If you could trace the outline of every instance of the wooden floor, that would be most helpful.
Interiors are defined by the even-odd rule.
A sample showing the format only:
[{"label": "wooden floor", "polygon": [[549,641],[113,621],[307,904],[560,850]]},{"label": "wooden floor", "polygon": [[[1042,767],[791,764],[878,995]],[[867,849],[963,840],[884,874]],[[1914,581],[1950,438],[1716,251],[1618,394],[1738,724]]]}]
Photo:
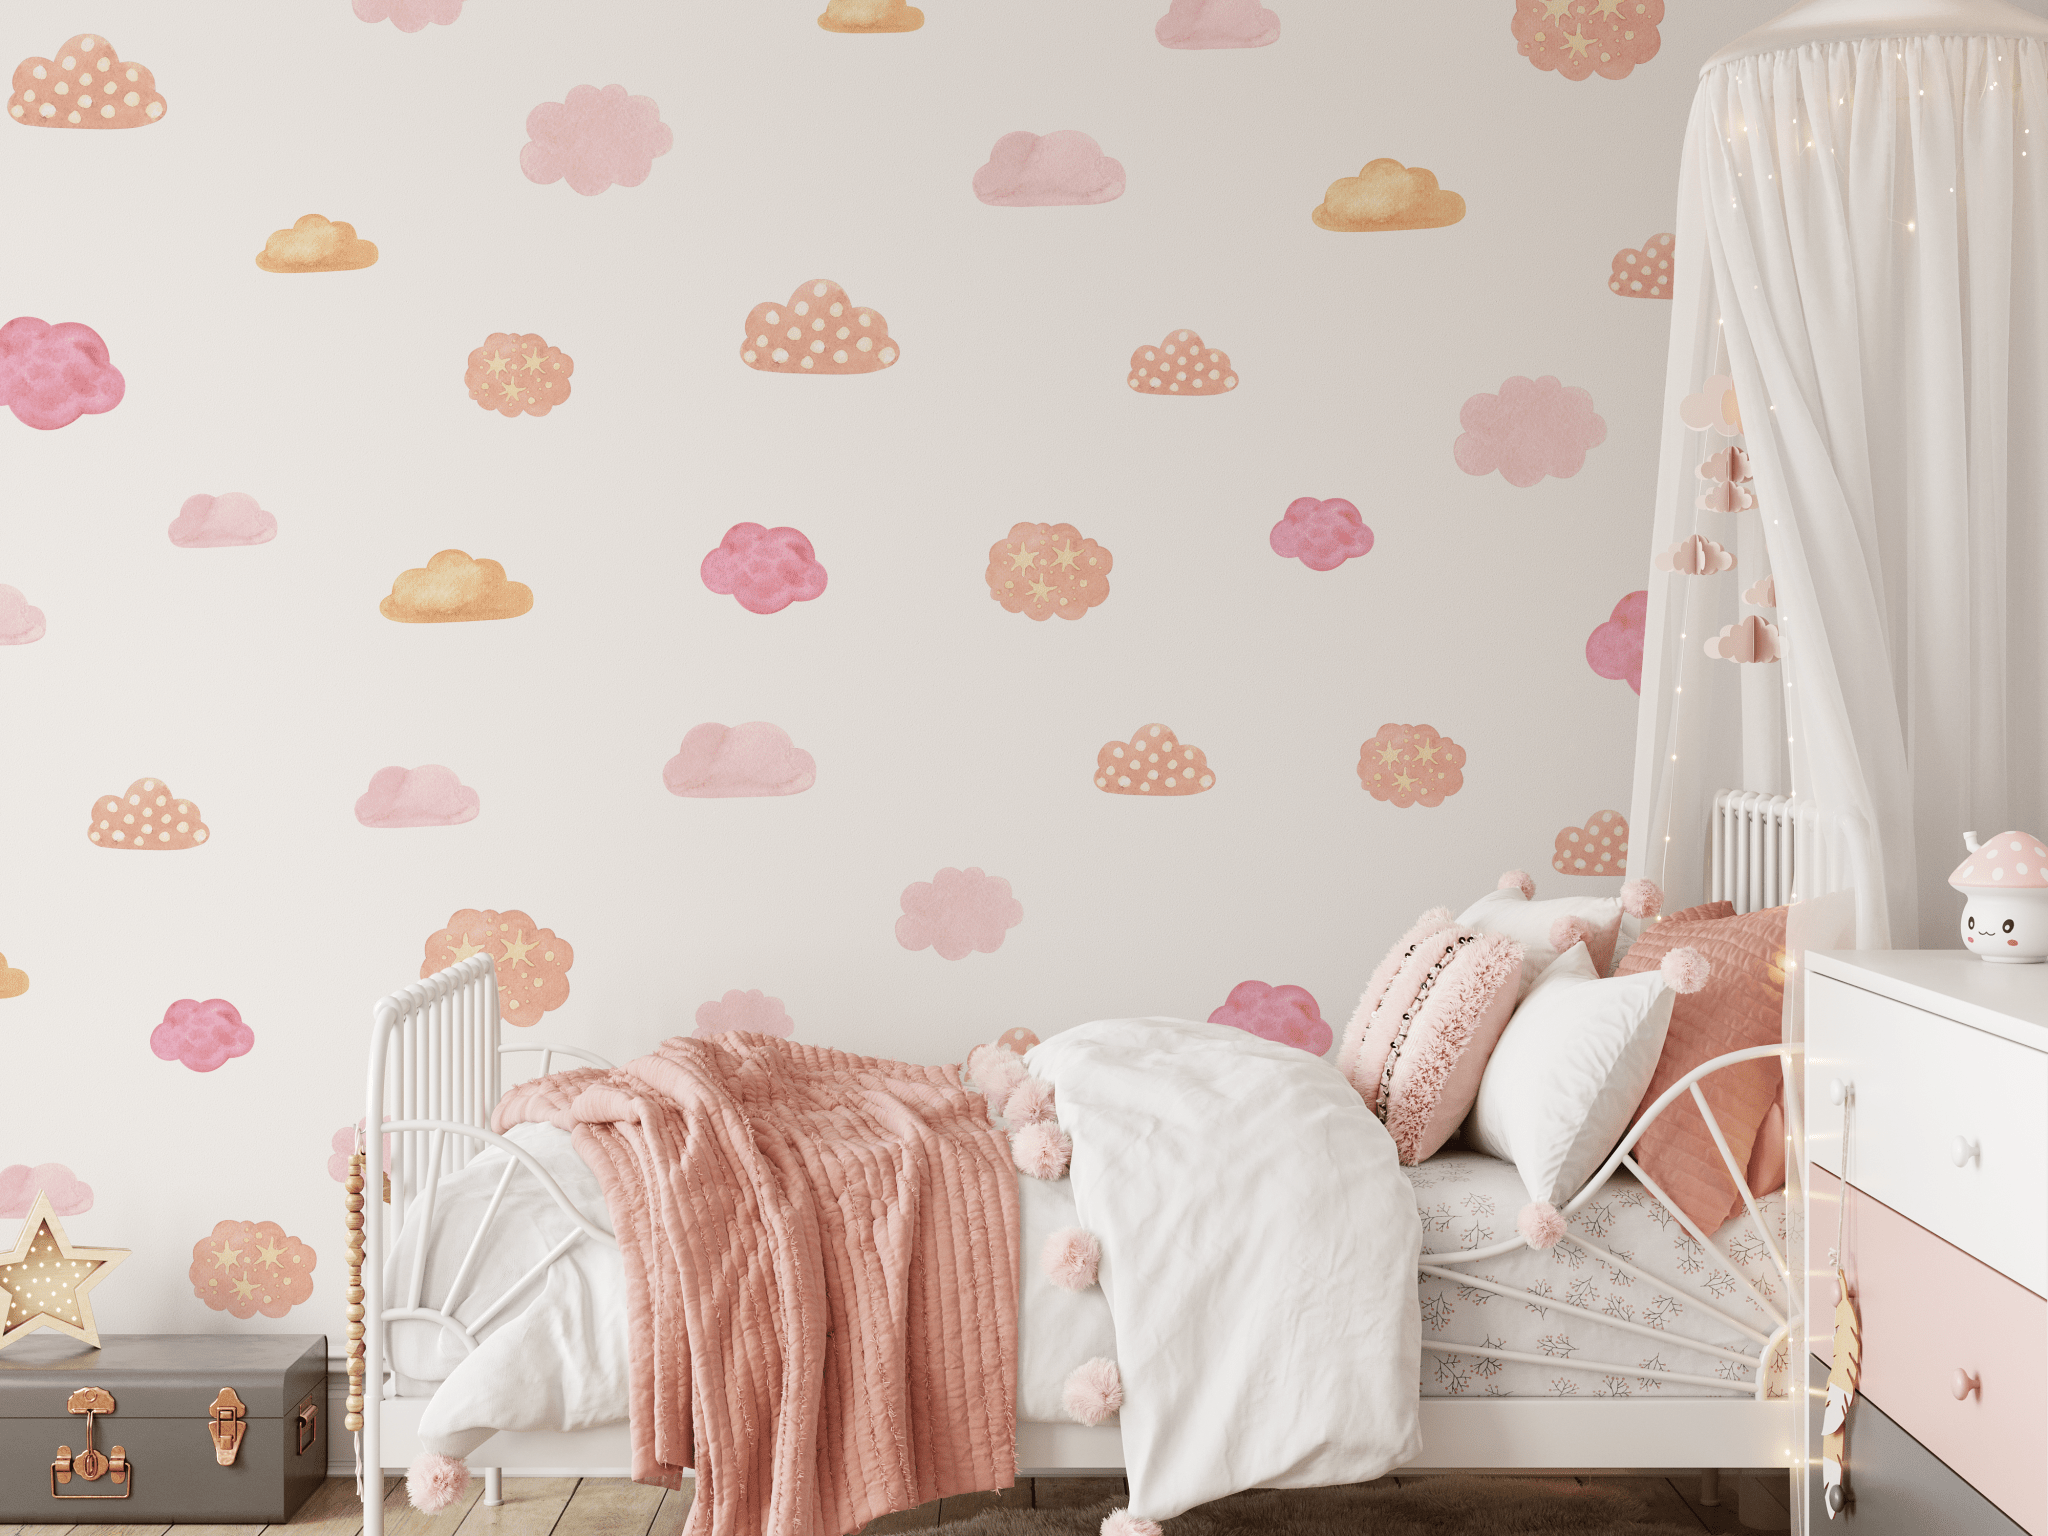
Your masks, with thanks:
[{"label": "wooden floor", "polygon": [[[389,1536],[678,1536],[690,1506],[690,1488],[674,1493],[618,1479],[504,1478],[504,1504],[490,1509],[481,1505],[482,1479],[475,1479],[461,1501],[430,1517],[411,1508],[399,1479],[386,1479],[385,1529]],[[363,1522],[352,1479],[331,1478],[286,1526],[151,1525],[0,1526],[0,1536],[210,1536],[256,1536],[289,1531],[294,1536],[358,1536]],[[895,1536],[951,1524],[992,1508],[1057,1508],[1091,1504],[1125,1492],[1123,1479],[1040,1478],[1023,1480],[1013,1489],[950,1498],[872,1521],[862,1536]],[[1710,1533],[1744,1531],[1736,1516],[1739,1480],[1752,1479],[1783,1509],[1788,1495],[1784,1474],[1730,1474],[1721,1478],[1722,1503],[1712,1507],[1700,1504],[1700,1476],[1579,1479],[1627,1485],[1649,1506],[1652,1519]]]}]

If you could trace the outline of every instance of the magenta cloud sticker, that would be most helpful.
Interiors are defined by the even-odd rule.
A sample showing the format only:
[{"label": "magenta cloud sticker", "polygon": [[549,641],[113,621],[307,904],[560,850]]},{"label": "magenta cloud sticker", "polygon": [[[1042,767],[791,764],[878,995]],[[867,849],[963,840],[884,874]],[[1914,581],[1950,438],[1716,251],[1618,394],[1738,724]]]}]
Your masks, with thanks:
[{"label": "magenta cloud sticker", "polygon": [[659,105],[649,97],[629,95],[624,86],[613,84],[600,89],[586,84],[572,88],[563,102],[543,102],[531,110],[526,123],[530,141],[520,151],[520,167],[530,181],[544,185],[565,179],[573,191],[585,196],[596,196],[614,185],[636,187],[647,179],[654,159],[673,148],[673,131],[661,121]]},{"label": "magenta cloud sticker", "polygon": [[10,585],[0,584],[0,645],[16,645],[32,643],[41,639],[46,631],[46,619],[42,610],[29,604],[24,594]]},{"label": "magenta cloud sticker", "polygon": [[1252,0],[1172,0],[1168,11],[1155,25],[1155,35],[1163,46],[1180,49],[1222,49],[1262,47],[1272,43],[1280,36],[1281,22],[1276,13]]},{"label": "magenta cloud sticker", "polygon": [[1241,1029],[1261,1038],[1297,1047],[1320,1057],[1327,1052],[1333,1041],[1332,1027],[1322,1018],[1316,999],[1303,988],[1292,985],[1271,986],[1255,979],[1234,986],[1223,1005],[1210,1014],[1208,1022]]},{"label": "magenta cloud sticker", "polygon": [[416,33],[430,24],[449,25],[459,18],[464,0],[353,0],[354,14],[362,21],[374,23],[390,20],[401,32]]},{"label": "magenta cloud sticker", "polygon": [[1023,921],[1023,906],[1012,896],[1009,882],[973,867],[963,870],[949,867],[938,871],[930,882],[916,882],[906,887],[899,898],[902,914],[894,927],[899,944],[910,950],[933,948],[946,960],[961,960],[972,952],[991,953],[1001,947],[1007,931]]},{"label": "magenta cloud sticker", "polygon": [[663,782],[673,795],[697,798],[768,797],[796,794],[811,788],[815,781],[815,758],[801,748],[779,727],[766,722],[752,722],[730,727],[712,721],[693,726],[683,739],[680,751],[663,766]]},{"label": "magenta cloud sticker", "polygon": [[1616,603],[1608,620],[1595,628],[1586,642],[1586,658],[1591,669],[1602,678],[1626,680],[1634,691],[1640,695],[1648,598],[1647,589],[1629,593]]},{"label": "magenta cloud sticker", "polygon": [[1010,132],[995,142],[988,161],[973,175],[974,194],[985,204],[1008,207],[1098,204],[1119,198],[1125,190],[1125,171],[1120,162],[1105,155],[1091,135],[1074,130],[1060,130],[1042,136],[1028,131]]},{"label": "magenta cloud sticker", "polygon": [[38,318],[22,316],[0,325],[0,405],[6,405],[25,425],[46,431],[68,426],[81,415],[103,413],[114,408],[124,396],[125,380],[111,363],[107,345],[92,328],[72,321],[52,326]]},{"label": "magenta cloud sticker", "polygon": [[718,547],[705,556],[700,568],[701,579],[711,592],[734,596],[750,613],[773,614],[795,602],[816,599],[827,585],[827,571],[816,559],[811,543],[800,531],[789,527],[768,528],[747,521],[729,529]]},{"label": "magenta cloud sticker", "polygon": [[277,519],[245,493],[232,492],[219,496],[201,494],[188,497],[168,529],[170,541],[181,548],[211,548],[249,546],[270,542],[277,534]]},{"label": "magenta cloud sticker", "polygon": [[1279,522],[1270,529],[1269,542],[1275,553],[1287,558],[1297,558],[1312,570],[1332,571],[1348,560],[1370,552],[1375,538],[1353,503],[1341,498],[1326,500],[1304,497],[1290,503]]},{"label": "magenta cloud sticker", "polygon": [[355,801],[355,818],[365,826],[375,828],[412,828],[456,825],[476,819],[481,805],[476,791],[462,784],[456,774],[446,767],[431,764],[412,769],[399,766],[383,767],[372,776],[366,793]]},{"label": "magenta cloud sticker", "polygon": [[0,1219],[27,1217],[40,1193],[47,1194],[54,1212],[60,1217],[87,1214],[93,1207],[93,1191],[64,1164],[53,1162],[32,1166],[18,1164],[0,1168]]},{"label": "magenta cloud sticker", "polygon": [[181,1062],[195,1072],[215,1071],[229,1059],[246,1055],[254,1044],[253,1030],[245,1024],[236,1008],[224,999],[195,1000],[183,999],[171,1004],[150,1038],[151,1049],[161,1060]]},{"label": "magenta cloud sticker", "polygon": [[1478,394],[1468,398],[1459,415],[1464,430],[1453,445],[1456,462],[1469,475],[1486,475],[1498,470],[1509,483],[1526,489],[1547,476],[1566,478],[1576,475],[1583,466],[1587,451],[1605,441],[1606,423],[1594,411],[1589,391],[1564,385],[1553,375],[1534,380],[1518,376],[1506,380],[1497,394]]},{"label": "magenta cloud sticker", "polygon": [[742,1031],[791,1038],[795,1025],[781,999],[764,995],[760,990],[733,990],[726,991],[720,999],[701,1004],[695,1013],[697,1039],[731,1032]]}]

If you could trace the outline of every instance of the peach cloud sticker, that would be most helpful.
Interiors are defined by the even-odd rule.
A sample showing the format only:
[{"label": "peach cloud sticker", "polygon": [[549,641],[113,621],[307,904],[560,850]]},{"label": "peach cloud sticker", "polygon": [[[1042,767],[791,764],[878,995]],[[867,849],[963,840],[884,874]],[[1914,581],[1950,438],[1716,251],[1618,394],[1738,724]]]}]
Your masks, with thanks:
[{"label": "peach cloud sticker", "polygon": [[1615,604],[1609,619],[1595,628],[1588,637],[1585,650],[1589,666],[1599,677],[1626,681],[1639,695],[1649,593],[1645,589],[1628,593]]},{"label": "peach cloud sticker", "polygon": [[663,781],[672,795],[696,798],[772,797],[801,793],[815,784],[815,760],[811,753],[796,747],[786,731],[768,722],[752,722],[730,727],[712,721],[693,726],[682,740],[680,751],[663,766]]},{"label": "peach cloud sticker", "polygon": [[147,778],[135,781],[123,795],[105,797],[95,804],[88,830],[89,841],[110,849],[170,851],[194,848],[211,836],[196,804],[176,798],[163,782]]},{"label": "peach cloud sticker", "polygon": [[28,1217],[39,1193],[48,1194],[53,1212],[62,1218],[88,1213],[93,1207],[93,1191],[64,1164],[52,1162],[33,1166],[12,1165],[0,1170],[0,1219]]},{"label": "peach cloud sticker", "polygon": [[1325,571],[1335,570],[1347,560],[1365,555],[1373,548],[1374,536],[1354,505],[1346,499],[1319,500],[1306,497],[1291,502],[1280,519],[1269,532],[1269,543],[1274,552],[1286,558],[1297,558],[1312,570]]},{"label": "peach cloud sticker", "polygon": [[1589,391],[1564,385],[1553,375],[1534,380],[1517,376],[1504,381],[1498,394],[1477,394],[1466,400],[1459,417],[1464,430],[1454,443],[1454,456],[1460,468],[1474,476],[1498,471],[1510,484],[1527,489],[1547,476],[1569,478],[1581,471],[1588,451],[1606,440],[1606,423],[1594,411]]},{"label": "peach cloud sticker", "polygon": [[1171,0],[1168,12],[1155,24],[1155,36],[1164,47],[1185,49],[1253,48],[1269,45],[1279,37],[1282,25],[1276,13],[1253,0]]},{"label": "peach cloud sticker", "polygon": [[0,645],[18,645],[32,643],[41,639],[46,634],[46,617],[42,610],[29,604],[24,594],[10,585],[0,583]]},{"label": "peach cloud sticker", "polygon": [[1322,229],[1338,232],[1379,232],[1447,227],[1464,219],[1466,202],[1458,193],[1442,189],[1434,173],[1423,167],[1408,167],[1391,158],[1377,158],[1365,164],[1356,176],[1339,178],[1328,186],[1323,203],[1312,211],[1313,222]]},{"label": "peach cloud sticker", "polygon": [[244,547],[270,542],[277,534],[277,518],[244,493],[232,492],[218,496],[198,494],[183,501],[178,515],[168,527],[169,541],[182,548]]},{"label": "peach cloud sticker", "polygon": [[402,32],[415,34],[430,24],[449,25],[459,18],[464,0],[353,0],[354,14],[362,21],[373,23],[389,20]]},{"label": "peach cloud sticker", "polygon": [[202,1001],[184,998],[171,1004],[149,1038],[152,1052],[162,1060],[180,1062],[194,1072],[212,1072],[229,1060],[246,1055],[253,1047],[255,1035],[232,1004],[219,998]]},{"label": "peach cloud sticker", "polygon": [[922,27],[925,19],[923,11],[906,4],[904,0],[828,0],[825,11],[818,18],[818,25],[825,30],[842,33],[881,34],[913,31]]},{"label": "peach cloud sticker", "polygon": [[977,197],[986,204],[1009,207],[1100,204],[1120,197],[1126,188],[1123,164],[1105,155],[1094,138],[1077,130],[1061,130],[1041,136],[1027,131],[1012,132],[995,141],[989,160],[974,173],[973,188]]},{"label": "peach cloud sticker", "polygon": [[843,288],[830,280],[818,279],[799,285],[786,305],[767,301],[755,306],[748,316],[740,356],[748,366],[760,371],[799,374],[857,374],[878,371],[892,365],[900,354],[883,317],[875,310],[854,306]]},{"label": "peach cloud sticker", "polygon": [[1364,789],[1376,799],[1404,809],[1417,804],[1433,809],[1463,787],[1462,767],[1466,764],[1466,750],[1428,725],[1407,725],[1388,723],[1362,746],[1357,772]]},{"label": "peach cloud sticker", "polygon": [[21,316],[0,327],[0,401],[26,426],[49,431],[72,424],[80,415],[105,413],[119,404],[125,393],[124,377],[112,365],[106,344],[92,328],[74,321],[53,326],[35,317]]},{"label": "peach cloud sticker", "polygon": [[1700,391],[1682,398],[1679,412],[1682,423],[1696,430],[1711,430],[1725,437],[1733,437],[1743,431],[1738,403],[1732,379],[1725,375],[1715,375],[1704,380]]},{"label": "peach cloud sticker", "polygon": [[726,991],[720,999],[701,1004],[695,1012],[695,1038],[706,1038],[730,1032],[741,1031],[790,1038],[794,1032],[794,1023],[780,999],[764,995],[760,990],[733,990]]},{"label": "peach cloud sticker", "polygon": [[1013,898],[1008,880],[986,875],[980,868],[948,868],[940,869],[930,882],[916,882],[906,887],[899,898],[902,914],[894,928],[899,945],[910,950],[935,949],[943,959],[958,961],[972,952],[991,953],[1001,947],[1008,930],[1023,922],[1023,905]]},{"label": "peach cloud sticker", "polygon": [[165,99],[157,92],[151,70],[133,61],[123,62],[106,38],[88,34],[71,38],[52,58],[30,57],[14,69],[8,115],[23,125],[60,128],[122,129],[145,126],[159,120],[167,109]]},{"label": "peach cloud sticker", "polygon": [[288,1234],[277,1223],[222,1221],[194,1246],[188,1275],[195,1295],[210,1308],[246,1320],[258,1314],[279,1319],[312,1296],[317,1255],[313,1248]]},{"label": "peach cloud sticker", "polygon": [[1595,813],[1582,827],[1568,827],[1555,834],[1552,868],[1564,874],[1588,876],[1618,876],[1625,872],[1629,833],[1627,821],[1619,811],[1606,810]]},{"label": "peach cloud sticker", "polygon": [[1237,388],[1238,381],[1226,352],[1206,348],[1200,336],[1188,329],[1170,333],[1158,346],[1142,346],[1133,352],[1127,382],[1131,390],[1143,394],[1196,396],[1221,394]]},{"label": "peach cloud sticker", "polygon": [[805,535],[791,527],[770,528],[746,521],[729,529],[718,547],[706,555],[700,567],[701,578],[710,592],[733,596],[748,612],[773,615],[795,602],[813,600],[825,590],[828,576]]},{"label": "peach cloud sticker", "polygon": [[508,580],[503,565],[492,559],[473,559],[460,549],[438,551],[424,568],[408,568],[395,579],[390,594],[380,601],[380,611],[387,619],[408,623],[463,622],[506,619],[523,615],[532,609],[533,593],[525,584]]},{"label": "peach cloud sticker", "polygon": [[1109,596],[1108,575],[1114,562],[1110,551],[1086,538],[1071,524],[1017,523],[1006,538],[993,545],[984,578],[991,595],[1007,612],[1022,613],[1037,622],[1055,615],[1077,621]]},{"label": "peach cloud sticker", "polygon": [[0,953],[0,1000],[21,996],[30,988],[30,978],[25,971],[8,966],[5,955]]},{"label": "peach cloud sticker", "polygon": [[563,102],[543,102],[530,111],[526,124],[529,140],[520,153],[521,172],[538,185],[566,179],[570,188],[582,196],[596,196],[615,184],[635,188],[647,179],[654,159],[669,152],[673,145],[673,131],[661,121],[659,105],[651,98],[630,95],[622,85],[612,84],[600,89],[586,84],[572,88]]},{"label": "peach cloud sticker", "polygon": [[570,988],[567,972],[573,964],[572,946],[519,910],[500,912],[465,909],[452,914],[445,928],[427,938],[420,975],[423,979],[474,954],[489,953],[495,961],[501,1014],[505,1021],[521,1027],[537,1023],[543,1013],[558,1008],[566,1001]]},{"label": "peach cloud sticker", "polygon": [[1521,53],[1540,69],[1557,72],[1568,80],[1581,81],[1596,73],[1606,79],[1621,79],[1657,54],[1661,40],[1657,29],[1664,16],[1664,0],[1517,0],[1511,27]]},{"label": "peach cloud sticker", "polygon": [[1171,797],[1201,793],[1213,787],[1215,779],[1200,748],[1179,743],[1169,727],[1155,723],[1140,727],[1128,743],[1112,741],[1100,748],[1094,785],[1105,792],[1136,796]]},{"label": "peach cloud sticker", "polygon": [[1612,292],[1624,297],[1669,300],[1672,296],[1672,254],[1675,237],[1668,233],[1660,233],[1649,238],[1642,249],[1623,249],[1613,257],[1609,285]]},{"label": "peach cloud sticker", "polygon": [[1769,622],[1757,615],[1750,615],[1722,629],[1704,642],[1704,653],[1710,658],[1743,663],[1777,663],[1781,655],[1779,631]]},{"label": "peach cloud sticker", "polygon": [[1316,999],[1305,989],[1292,985],[1271,986],[1255,979],[1234,986],[1223,1005],[1210,1014],[1207,1022],[1240,1029],[1260,1038],[1293,1046],[1319,1056],[1328,1052],[1334,1038],[1332,1028],[1322,1017]]},{"label": "peach cloud sticker", "polygon": [[471,398],[483,409],[496,412],[509,419],[521,415],[544,416],[570,396],[574,360],[536,334],[492,333],[482,346],[469,353],[463,380]]},{"label": "peach cloud sticker", "polygon": [[1678,541],[1655,557],[1654,564],[1660,570],[1695,576],[1718,574],[1733,569],[1736,563],[1735,555],[1716,541],[1700,535],[1693,535]]},{"label": "peach cloud sticker", "polygon": [[304,273],[358,270],[374,264],[379,257],[376,244],[358,237],[352,224],[341,221],[331,221],[316,213],[300,217],[292,228],[273,231],[255,260],[260,269],[274,273]]},{"label": "peach cloud sticker", "polygon": [[1773,607],[1777,605],[1774,576],[1768,574],[1744,590],[1742,595],[1743,601],[1756,606]]},{"label": "peach cloud sticker", "polygon": [[481,805],[476,791],[463,785],[451,769],[432,764],[413,769],[397,766],[381,768],[372,776],[366,793],[355,801],[355,818],[365,826],[375,828],[412,828],[456,825],[476,819]]}]

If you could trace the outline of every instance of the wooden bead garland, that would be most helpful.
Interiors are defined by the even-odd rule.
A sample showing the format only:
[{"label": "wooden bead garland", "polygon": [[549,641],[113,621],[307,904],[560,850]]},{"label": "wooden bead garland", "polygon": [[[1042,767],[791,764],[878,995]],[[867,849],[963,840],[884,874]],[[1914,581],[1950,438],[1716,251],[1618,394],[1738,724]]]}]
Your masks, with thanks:
[{"label": "wooden bead garland", "polygon": [[364,1257],[363,1177],[365,1154],[359,1149],[350,1156],[345,1202],[347,1212],[349,1287],[347,1366],[349,1382],[344,1424],[347,1431],[357,1434],[363,1426],[365,1358],[362,1268]]}]

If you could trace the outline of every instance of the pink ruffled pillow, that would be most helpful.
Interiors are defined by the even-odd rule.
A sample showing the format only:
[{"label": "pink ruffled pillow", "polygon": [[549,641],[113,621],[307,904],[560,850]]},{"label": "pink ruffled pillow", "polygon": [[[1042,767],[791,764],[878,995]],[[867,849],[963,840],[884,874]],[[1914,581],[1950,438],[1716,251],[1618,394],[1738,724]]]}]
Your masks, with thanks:
[{"label": "pink ruffled pillow", "polygon": [[1457,926],[1446,908],[1429,910],[1397,943],[1376,970],[1345,1033],[1339,1068],[1387,1127],[1403,1165],[1417,1165],[1439,1150],[1470,1112],[1487,1061],[1517,1002],[1523,959],[1522,947],[1506,936],[1482,934]]}]

